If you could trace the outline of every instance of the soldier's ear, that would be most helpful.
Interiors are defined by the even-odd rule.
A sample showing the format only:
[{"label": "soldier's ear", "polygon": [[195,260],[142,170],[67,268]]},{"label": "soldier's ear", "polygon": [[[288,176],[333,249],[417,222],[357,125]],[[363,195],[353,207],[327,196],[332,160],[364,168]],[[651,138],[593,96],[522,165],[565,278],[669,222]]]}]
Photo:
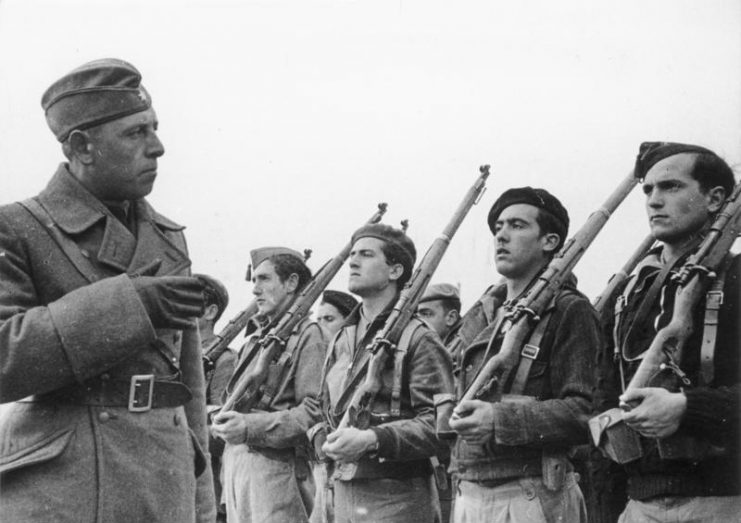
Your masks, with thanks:
[{"label": "soldier's ear", "polygon": [[459,313],[455,309],[451,309],[446,312],[446,313],[444,318],[445,322],[448,327],[451,327],[458,321],[459,317]]},{"label": "soldier's ear", "polygon": [[93,151],[94,147],[90,138],[89,134],[79,130],[73,130],[68,138],[68,142],[71,154],[78,158],[81,163],[88,165],[93,162]]},{"label": "soldier's ear", "polygon": [[400,263],[395,263],[390,265],[391,268],[390,273],[390,280],[395,281],[402,277],[404,273],[404,266]]},{"label": "soldier's ear", "polygon": [[542,238],[542,243],[544,250],[548,253],[553,253],[557,249],[560,242],[560,236],[555,233],[545,233]]},{"label": "soldier's ear", "polygon": [[203,316],[206,320],[213,321],[216,317],[219,311],[218,306],[215,304],[211,304],[207,306],[206,307],[204,311]]},{"label": "soldier's ear", "polygon": [[285,281],[286,288],[288,293],[293,293],[297,290],[299,283],[299,277],[297,273],[291,273],[289,277]]},{"label": "soldier's ear", "polygon": [[708,211],[712,214],[716,213],[721,209],[727,197],[725,189],[721,186],[717,186],[712,188],[707,192],[708,204]]}]

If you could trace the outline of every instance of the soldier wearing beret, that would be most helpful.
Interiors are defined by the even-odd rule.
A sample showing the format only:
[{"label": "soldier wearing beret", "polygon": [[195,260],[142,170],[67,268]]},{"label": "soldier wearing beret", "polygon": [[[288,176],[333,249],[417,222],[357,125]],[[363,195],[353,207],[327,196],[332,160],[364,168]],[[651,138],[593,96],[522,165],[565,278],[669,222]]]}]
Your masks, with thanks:
[{"label": "soldier wearing beret", "polygon": [[[206,396],[207,412],[211,414],[219,409],[226,386],[234,371],[237,359],[235,351],[226,346],[213,350],[211,354],[203,353],[206,385]],[[204,274],[193,274],[204,283],[205,306],[203,314],[198,318],[198,327],[203,348],[208,347],[216,338],[214,327],[222,315],[229,303],[228,291],[222,282],[211,276]],[[224,447],[224,441],[209,434],[209,447],[217,507],[217,521],[226,521],[225,505],[221,504],[221,466]]]},{"label": "soldier wearing beret", "polygon": [[3,409],[0,420],[0,472],[2,476],[0,511],[5,521],[34,522],[158,521],[176,523],[214,520],[213,486],[208,461],[204,385],[199,338],[195,320],[203,310],[203,283],[188,274],[190,263],[181,226],[157,213],[146,200],[157,176],[158,160],[165,151],[157,135],[158,120],[137,68],[119,59],[104,59],[85,64],[59,79],[42,96],[47,121],[67,158],[38,197],[1,207],[0,211],[0,402],[13,404]]},{"label": "soldier wearing beret", "polygon": [[358,304],[357,300],[351,295],[342,291],[332,290],[325,290],[318,308],[316,320],[325,331],[330,340],[341,327],[345,319]]},{"label": "soldier wearing beret", "polygon": [[[415,245],[402,231],[383,224],[365,225],[353,234],[349,263],[349,291],[361,297],[362,303],[351,314],[330,345],[322,376],[322,407],[325,417],[324,425],[311,431],[315,447],[332,462],[358,462],[354,477],[337,477],[333,483],[333,502],[335,522],[380,522],[439,521],[439,509],[430,460],[440,449],[435,433],[433,394],[449,392],[444,385],[452,380],[450,359],[435,333],[419,319],[412,319],[400,341],[407,350],[402,374],[396,377],[392,359],[382,375],[383,386],[376,396],[371,408],[370,427],[366,429],[352,427],[336,429],[354,389],[354,374],[362,371],[371,354],[365,348],[383,327],[404,285],[410,278],[416,257]],[[392,398],[392,386],[395,381],[404,384],[399,400]],[[332,503],[332,492],[328,492],[328,502]],[[327,433],[326,442],[322,445],[323,435]]]},{"label": "soldier wearing beret", "polygon": [[[461,402],[455,409],[449,426],[457,432],[450,469],[457,485],[454,507],[454,522],[508,522],[585,521],[584,501],[566,454],[567,448],[585,442],[587,416],[590,411],[594,384],[592,354],[600,342],[599,328],[595,312],[586,297],[577,291],[573,281],[560,290],[530,336],[527,346],[538,350],[523,351],[518,368],[512,372],[513,378],[502,388],[503,398],[494,397],[495,391],[485,391],[480,399]],[[493,205],[488,220],[495,242],[495,266],[504,279],[503,285],[494,288],[488,311],[479,304],[473,311],[480,330],[458,355],[456,379],[459,393],[469,386],[488,359],[500,350],[504,334],[500,328],[509,309],[530,287],[565,241],[569,222],[567,212],[556,198],[545,190],[526,187],[505,191]],[[555,471],[566,472],[563,478],[556,478]]]},{"label": "soldier wearing beret", "polygon": [[[666,142],[648,142],[641,145],[635,166],[635,176],[641,179],[651,234],[661,243],[649,252],[626,281],[609,299],[603,321],[606,345],[601,352],[598,367],[597,412],[620,405],[625,411],[621,418],[627,426],[640,435],[641,456],[630,460],[621,468],[627,477],[628,502],[619,521],[663,521],[686,522],[738,521],[741,511],[741,432],[739,425],[741,378],[741,310],[741,266],[738,255],[729,253],[709,289],[692,311],[694,328],[684,345],[681,358],[675,362],[677,375],[683,375],[688,383],[680,389],[668,390],[659,386],[647,386],[625,391],[657,332],[671,320],[677,284],[673,276],[696,248],[734,187],[734,175],[728,164],[712,151],[695,145]],[[662,440],[692,442],[681,453],[661,453],[658,445]],[[675,371],[668,367],[657,376],[660,380]],[[713,295],[722,297],[713,311]]]},{"label": "soldier wearing beret", "polygon": [[417,313],[431,328],[437,332],[446,347],[456,333],[461,323],[461,318],[460,314],[461,308],[460,293],[457,287],[449,283],[438,283],[429,285],[419,302]]},{"label": "soldier wearing beret", "polygon": [[[321,328],[307,317],[297,325],[286,343],[284,354],[289,355],[286,372],[270,372],[262,390],[271,392],[268,404],[260,408],[246,409],[237,402],[234,410],[219,413],[214,418],[213,433],[227,442],[223,459],[224,471],[224,488],[228,521],[232,523],[263,522],[306,522],[311,514],[314,494],[314,484],[309,461],[307,430],[321,418],[319,403],[319,377],[327,343]],[[251,251],[253,292],[262,321],[261,326],[250,338],[242,349],[236,370],[227,388],[228,394],[238,380],[253,369],[258,360],[259,343],[312,277],[301,253],[282,247],[266,247]]]}]

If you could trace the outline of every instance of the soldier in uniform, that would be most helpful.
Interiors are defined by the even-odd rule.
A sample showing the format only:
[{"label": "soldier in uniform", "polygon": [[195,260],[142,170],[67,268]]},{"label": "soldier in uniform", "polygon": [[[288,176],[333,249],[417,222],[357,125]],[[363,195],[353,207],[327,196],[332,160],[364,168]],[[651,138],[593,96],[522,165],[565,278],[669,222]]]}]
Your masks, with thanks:
[{"label": "soldier in uniform", "polygon": [[177,523],[214,520],[213,486],[204,451],[207,447],[204,382],[196,320],[203,310],[203,283],[189,275],[189,261],[181,226],[157,213],[144,198],[151,192],[164,148],[157,135],[158,120],[137,68],[122,60],[105,59],[87,63],[57,80],[41,98],[47,122],[68,161],[60,165],[46,188],[36,198],[0,207],[0,402],[9,403],[0,414],[0,512],[4,521],[35,522],[155,521]]},{"label": "soldier in uniform", "polygon": [[[227,508],[227,518],[230,523],[265,522],[306,522],[312,510],[314,486],[309,460],[307,430],[321,419],[318,397],[320,375],[327,342],[321,328],[307,317],[297,325],[286,343],[284,354],[289,355],[283,368],[270,371],[259,403],[253,409],[245,409],[237,402],[234,410],[219,413],[214,418],[213,433],[227,442],[223,459],[224,471],[224,489]],[[266,247],[251,251],[253,292],[263,323],[242,348],[236,370],[227,388],[228,394],[238,380],[253,369],[258,361],[259,343],[312,277],[301,253],[282,247]]]},{"label": "soldier in uniform", "polygon": [[[414,244],[403,232],[384,224],[363,226],[353,234],[349,263],[349,291],[361,297],[363,303],[353,311],[331,343],[323,374],[322,403],[328,435],[324,444],[321,430],[314,430],[314,445],[335,464],[357,462],[357,469],[352,477],[340,477],[334,481],[334,515],[337,522],[378,522],[439,521],[439,510],[430,460],[440,449],[435,433],[433,394],[449,393],[452,380],[450,359],[435,333],[420,320],[412,319],[399,343],[407,351],[401,375],[396,377],[391,357],[382,377],[383,385],[371,407],[370,427],[366,429],[350,427],[335,430],[355,389],[350,383],[361,381],[354,375],[361,371],[371,355],[365,349],[383,326],[397,300],[401,288],[410,278],[416,256]],[[404,384],[399,399],[391,397],[394,383]]]},{"label": "soldier in uniform", "polygon": [[461,308],[460,293],[457,287],[448,283],[438,283],[429,285],[419,302],[416,314],[422,319],[435,331],[446,346],[451,342],[461,325]]},{"label": "soldier in uniform", "polygon": [[[457,433],[450,470],[454,474],[457,494],[454,504],[454,522],[508,522],[585,521],[584,502],[566,454],[567,448],[585,441],[587,416],[591,411],[592,391],[594,387],[593,352],[600,341],[598,322],[593,308],[571,280],[560,290],[532,333],[527,346],[537,349],[521,353],[519,366],[510,373],[514,377],[499,390],[486,391],[481,400],[462,401],[455,409],[449,425]],[[494,204],[487,220],[495,239],[495,264],[505,283],[493,292],[493,319],[459,355],[457,382],[459,393],[467,389],[483,365],[500,350],[504,335],[500,328],[509,309],[527,291],[563,244],[567,235],[569,222],[567,211],[557,199],[545,190],[526,187],[507,190]],[[493,396],[499,392],[504,393],[501,398]],[[566,473],[560,478],[556,478],[558,472]]]},{"label": "soldier in uniform", "polygon": [[325,290],[318,308],[316,321],[326,331],[329,340],[338,332],[347,317],[358,304],[357,300],[351,295],[342,291],[332,290]]},{"label": "soldier in uniform", "polygon": [[[225,345],[209,354],[203,353],[206,387],[206,401],[210,424],[210,415],[218,410],[222,403],[222,397],[236,366],[236,353]],[[224,312],[229,302],[229,296],[226,287],[217,279],[205,274],[193,274],[204,283],[205,306],[203,314],[198,318],[198,326],[201,337],[202,348],[206,348],[213,343],[216,338],[214,327]],[[209,434],[209,447],[217,508],[217,521],[226,521],[225,505],[221,501],[221,469],[224,441]]]},{"label": "soldier in uniform", "polygon": [[[626,412],[622,415],[625,424],[639,434],[642,457],[626,464],[628,502],[619,521],[662,521],[689,522],[736,521],[741,513],[739,399],[741,389],[740,350],[741,265],[737,256],[729,255],[723,268],[716,276],[716,294],[723,296],[716,310],[705,311],[706,297],[693,310],[694,330],[684,345],[681,359],[675,362],[677,375],[684,375],[688,384],[676,391],[654,386],[637,388],[623,394],[624,388],[631,380],[657,332],[671,320],[677,283],[670,276],[681,267],[703,237],[734,186],[734,176],[728,165],[712,151],[695,145],[649,141],[641,145],[634,174],[642,180],[651,232],[661,243],[642,260],[624,286],[616,291],[604,322],[605,337],[611,340],[600,354],[597,400],[597,412],[620,405]],[[660,453],[658,442],[667,439],[694,443],[695,452],[677,452],[674,456]]]}]

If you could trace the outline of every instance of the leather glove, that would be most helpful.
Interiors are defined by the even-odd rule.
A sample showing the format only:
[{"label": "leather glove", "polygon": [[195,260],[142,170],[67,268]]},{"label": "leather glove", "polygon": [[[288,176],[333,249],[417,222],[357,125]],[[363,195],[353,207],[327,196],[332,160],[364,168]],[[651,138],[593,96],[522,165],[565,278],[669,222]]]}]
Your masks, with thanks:
[{"label": "leather glove", "polygon": [[204,285],[202,281],[194,277],[186,276],[138,276],[131,279],[131,280],[155,328],[168,328],[181,330],[193,327],[193,319],[199,317],[203,314],[205,305],[204,294]]}]

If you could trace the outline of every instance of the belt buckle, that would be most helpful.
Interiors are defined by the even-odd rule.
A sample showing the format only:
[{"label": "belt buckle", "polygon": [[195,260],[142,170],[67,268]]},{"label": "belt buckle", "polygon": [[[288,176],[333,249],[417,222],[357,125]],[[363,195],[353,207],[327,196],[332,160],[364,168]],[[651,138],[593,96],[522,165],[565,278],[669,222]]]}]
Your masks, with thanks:
[{"label": "belt buckle", "polygon": [[[146,412],[151,410],[152,406],[154,383],[154,374],[141,374],[139,375],[132,375],[131,378],[129,394],[128,409],[131,412]],[[142,388],[148,386],[146,397],[142,398]],[[141,405],[144,399],[145,405]]]},{"label": "belt buckle", "polygon": [[527,344],[522,348],[521,356],[531,359],[536,359],[540,351],[540,347],[531,344]]}]

